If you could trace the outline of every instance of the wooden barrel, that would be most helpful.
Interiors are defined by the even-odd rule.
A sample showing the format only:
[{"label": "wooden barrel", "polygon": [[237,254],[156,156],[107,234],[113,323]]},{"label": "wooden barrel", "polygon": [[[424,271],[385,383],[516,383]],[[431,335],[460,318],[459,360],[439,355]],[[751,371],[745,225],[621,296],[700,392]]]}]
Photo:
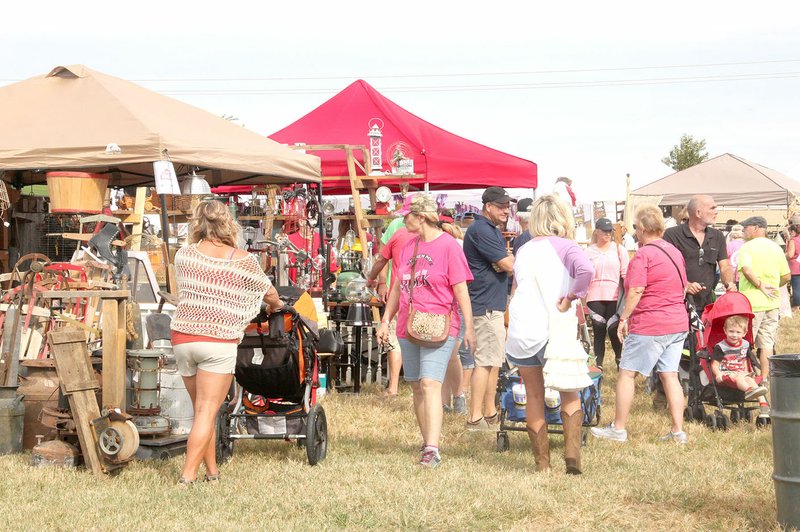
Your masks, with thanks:
[{"label": "wooden barrel", "polygon": [[47,172],[46,177],[50,199],[50,213],[78,213],[97,214],[102,212],[104,198],[108,183],[108,177],[103,175],[80,172]]}]

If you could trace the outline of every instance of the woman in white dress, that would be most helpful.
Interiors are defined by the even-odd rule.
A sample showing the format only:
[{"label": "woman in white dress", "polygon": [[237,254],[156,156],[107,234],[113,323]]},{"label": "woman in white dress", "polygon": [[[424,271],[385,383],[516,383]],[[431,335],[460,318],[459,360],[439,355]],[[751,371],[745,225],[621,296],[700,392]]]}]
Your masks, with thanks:
[{"label": "woman in white dress", "polygon": [[587,355],[577,338],[577,321],[575,301],[585,296],[593,274],[593,267],[583,251],[573,242],[575,224],[570,207],[555,195],[547,195],[536,200],[532,206],[529,230],[533,238],[519,250],[514,262],[514,284],[509,311],[509,321],[506,351],[509,362],[517,366],[524,382],[527,396],[526,423],[534,454],[537,472],[550,469],[549,441],[544,414],[544,388],[559,390],[561,398],[561,415],[565,440],[565,458],[567,474],[582,473],[580,458],[582,414],[578,391],[593,383],[588,375]]}]

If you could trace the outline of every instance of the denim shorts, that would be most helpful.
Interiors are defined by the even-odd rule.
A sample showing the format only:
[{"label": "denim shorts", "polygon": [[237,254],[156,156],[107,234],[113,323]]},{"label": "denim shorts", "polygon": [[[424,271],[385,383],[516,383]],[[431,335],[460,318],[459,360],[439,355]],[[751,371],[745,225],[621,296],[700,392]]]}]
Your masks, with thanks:
[{"label": "denim shorts", "polygon": [[506,357],[509,363],[519,367],[543,367],[545,362],[544,358],[545,350],[547,346],[547,342],[537,353],[536,353],[530,357],[524,358],[517,358],[506,353]]},{"label": "denim shorts", "polygon": [[422,347],[403,338],[398,339],[401,351],[404,380],[411,382],[415,382],[425,378],[434,380],[440,383],[444,381],[446,370],[457,338],[450,336],[441,347],[433,348]]},{"label": "denim shorts", "polygon": [[619,368],[640,373],[649,377],[654,368],[659,373],[678,371],[683,347],[687,332],[680,332],[671,334],[654,336],[631,334],[624,340]]}]

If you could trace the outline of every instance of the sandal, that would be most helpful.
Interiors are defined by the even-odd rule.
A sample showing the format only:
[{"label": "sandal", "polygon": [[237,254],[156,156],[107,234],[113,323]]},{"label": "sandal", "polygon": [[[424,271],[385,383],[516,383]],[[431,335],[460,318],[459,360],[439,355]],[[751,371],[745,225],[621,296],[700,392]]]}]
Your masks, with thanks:
[{"label": "sandal", "polygon": [[206,474],[204,480],[204,482],[218,482],[220,479],[220,473],[218,472],[217,474],[211,475]]},{"label": "sandal", "polygon": [[183,477],[180,477],[177,483],[177,486],[183,488],[187,488],[196,483],[196,480],[188,480]]}]

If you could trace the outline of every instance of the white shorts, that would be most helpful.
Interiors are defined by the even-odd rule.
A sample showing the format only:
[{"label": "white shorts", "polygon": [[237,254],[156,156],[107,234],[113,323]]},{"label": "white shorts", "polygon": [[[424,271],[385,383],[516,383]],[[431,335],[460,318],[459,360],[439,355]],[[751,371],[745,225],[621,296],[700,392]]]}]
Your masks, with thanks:
[{"label": "white shorts", "polygon": [[235,370],[238,343],[230,342],[188,342],[173,346],[173,350],[180,375],[186,377],[195,376],[198,368],[209,372],[223,374],[233,374]]}]

